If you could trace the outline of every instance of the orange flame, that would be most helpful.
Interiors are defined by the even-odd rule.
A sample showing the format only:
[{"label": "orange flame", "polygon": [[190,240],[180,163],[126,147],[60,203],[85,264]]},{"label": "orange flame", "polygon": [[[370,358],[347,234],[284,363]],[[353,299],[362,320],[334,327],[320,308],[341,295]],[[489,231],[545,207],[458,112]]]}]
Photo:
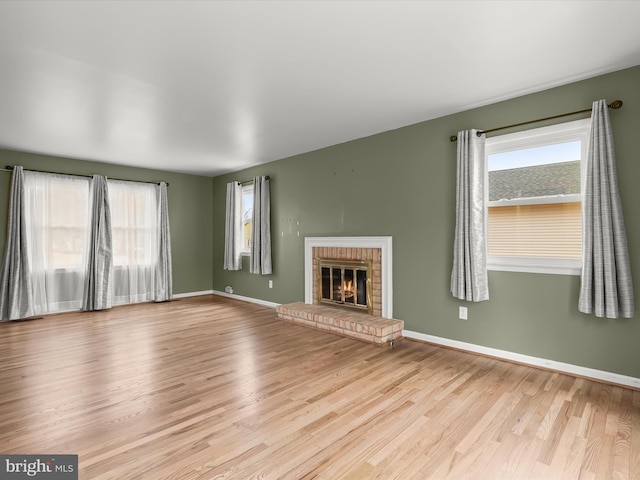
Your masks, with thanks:
[{"label": "orange flame", "polygon": [[354,290],[353,281],[349,280],[350,281],[344,281],[343,288],[344,294],[345,292],[345,297],[350,297],[354,295]]}]

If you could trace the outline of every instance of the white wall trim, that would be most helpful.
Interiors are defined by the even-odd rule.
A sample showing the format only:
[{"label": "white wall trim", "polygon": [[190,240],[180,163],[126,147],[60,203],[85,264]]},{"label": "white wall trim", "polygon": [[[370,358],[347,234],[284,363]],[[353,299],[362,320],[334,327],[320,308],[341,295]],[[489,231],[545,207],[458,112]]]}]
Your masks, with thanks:
[{"label": "white wall trim", "polygon": [[173,295],[173,298],[179,299],[180,298],[184,298],[198,296],[213,294],[215,290],[206,290],[208,291],[191,292],[176,294]]},{"label": "white wall trim", "polygon": [[404,337],[479,354],[551,370],[619,385],[640,389],[640,378],[632,377],[556,361],[526,355],[492,348],[420,333],[407,330],[403,330]]},{"label": "white wall trim", "polygon": [[309,304],[313,304],[313,269],[312,248],[319,247],[337,248],[341,247],[348,248],[381,248],[382,301],[381,308],[381,317],[393,318],[393,293],[392,240],[392,236],[358,236],[356,237],[305,237],[305,265],[304,269],[305,293],[305,303]]},{"label": "white wall trim", "polygon": [[487,270],[500,271],[521,272],[551,274],[574,275],[580,276],[582,271],[582,263],[581,259],[550,258],[534,257],[517,257],[487,256]]},{"label": "white wall trim", "polygon": [[212,294],[244,301],[269,307],[274,308],[278,307],[280,304],[250,297],[247,297],[235,294],[230,294],[225,292],[215,291],[211,291]]}]

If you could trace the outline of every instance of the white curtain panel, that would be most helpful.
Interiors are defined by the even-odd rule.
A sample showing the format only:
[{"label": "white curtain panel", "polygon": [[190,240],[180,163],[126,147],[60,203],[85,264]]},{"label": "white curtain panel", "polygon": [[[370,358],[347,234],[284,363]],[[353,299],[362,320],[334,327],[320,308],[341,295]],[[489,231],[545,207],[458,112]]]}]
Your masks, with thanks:
[{"label": "white curtain panel", "polygon": [[144,183],[114,180],[108,180],[113,240],[114,280],[114,304],[119,305],[154,300],[156,263],[158,256],[158,225],[156,185]]},{"label": "white curtain panel", "polygon": [[155,280],[154,301],[159,302],[172,300],[172,260],[170,230],[168,207],[167,186],[165,182],[161,182],[156,188],[157,194],[158,255],[155,267]]},{"label": "white curtain panel", "polygon": [[163,301],[172,298],[171,259],[166,184],[157,185],[144,183],[109,180],[97,175],[91,180],[82,177],[27,171],[15,166],[12,181],[7,244],[0,274],[0,321],[11,320],[47,313],[79,309],[92,310],[108,308],[112,305],[152,300]]},{"label": "white curtain panel", "polygon": [[270,181],[266,176],[254,177],[253,213],[251,245],[250,268],[250,272],[263,275],[272,273],[271,252],[270,217]]},{"label": "white curtain panel", "polygon": [[113,274],[113,258],[112,239],[111,216],[109,202],[109,194],[107,180],[104,176],[94,175],[91,182],[90,196],[91,200],[90,217],[90,226],[86,265],[86,274],[84,280],[84,295],[82,309],[88,311],[108,309],[113,306],[114,293]]},{"label": "white curtain panel", "polygon": [[35,314],[39,314],[81,309],[83,303],[84,279],[86,269],[89,209],[90,179],[79,177],[28,171],[24,171],[25,197],[25,214],[27,247],[30,267],[29,277],[32,288]]},{"label": "white curtain panel", "polygon": [[241,254],[242,230],[242,214],[241,210],[242,204],[242,188],[238,181],[227,183],[226,200],[225,240],[224,263],[224,270],[240,270],[242,267]]},{"label": "white curtain panel", "polygon": [[587,157],[586,177],[583,204],[583,262],[579,303],[579,311],[599,317],[616,318],[620,317],[629,318],[634,317],[634,297],[625,226],[618,187],[612,131],[607,104],[604,99],[593,102]]},{"label": "white curtain panel", "polygon": [[487,182],[486,163],[484,150],[485,140],[484,135],[478,137],[476,129],[458,132],[457,149],[456,217],[453,266],[451,277],[451,292],[454,297],[463,300],[477,302],[489,299],[486,259],[486,213],[485,205]]},{"label": "white curtain panel", "polygon": [[12,320],[30,317],[34,315],[32,290],[29,280],[29,264],[26,240],[26,228],[24,206],[24,175],[22,166],[15,166],[13,170],[10,195],[7,238],[2,266],[0,272],[0,321]]}]

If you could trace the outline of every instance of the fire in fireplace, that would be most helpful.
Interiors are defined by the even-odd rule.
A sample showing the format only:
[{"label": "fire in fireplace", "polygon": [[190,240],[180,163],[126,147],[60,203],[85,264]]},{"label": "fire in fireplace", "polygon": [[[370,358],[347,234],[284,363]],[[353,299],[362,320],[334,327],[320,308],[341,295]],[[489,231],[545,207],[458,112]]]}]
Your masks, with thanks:
[{"label": "fire in fireplace", "polygon": [[372,290],[372,260],[352,260],[320,258],[318,262],[318,285],[321,286],[317,290],[319,304],[326,304],[347,307],[366,311],[371,315],[373,311]]}]

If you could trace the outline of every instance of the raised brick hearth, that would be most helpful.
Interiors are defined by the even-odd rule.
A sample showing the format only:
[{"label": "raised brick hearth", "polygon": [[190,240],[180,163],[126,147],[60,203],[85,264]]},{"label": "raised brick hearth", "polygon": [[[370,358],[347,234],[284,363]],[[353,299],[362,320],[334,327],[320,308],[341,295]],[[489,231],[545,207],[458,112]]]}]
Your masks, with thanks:
[{"label": "raised brick hearth", "polygon": [[308,304],[300,302],[278,306],[276,310],[279,318],[293,323],[324,330],[345,336],[380,345],[392,344],[402,337],[404,322],[400,320],[385,318],[364,313],[314,304]]}]

